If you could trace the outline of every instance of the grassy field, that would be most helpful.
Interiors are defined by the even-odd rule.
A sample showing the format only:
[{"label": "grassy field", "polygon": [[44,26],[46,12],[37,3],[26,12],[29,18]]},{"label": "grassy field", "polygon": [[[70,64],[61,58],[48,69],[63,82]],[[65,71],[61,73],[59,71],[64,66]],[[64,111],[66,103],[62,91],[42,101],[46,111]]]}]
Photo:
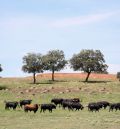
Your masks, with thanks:
[{"label": "grassy field", "polygon": [[38,84],[31,84],[32,80],[29,78],[0,78],[0,129],[97,129],[106,129],[104,128],[113,129],[120,129],[120,111],[114,112],[116,111],[110,112],[109,113],[108,108],[105,110],[103,109],[98,112],[89,112],[86,107],[85,108],[84,110],[80,111],[73,111],[63,110],[62,108],[56,107],[58,108],[51,113],[50,114],[47,110],[45,113],[40,113],[40,109],[35,115],[33,112],[25,113],[22,108],[17,108],[16,111],[10,110],[5,110],[4,107],[4,100],[17,101],[21,100],[22,99],[32,99],[34,104],[35,103],[49,103],[52,98],[56,97],[69,98],[78,97],[82,100],[82,104],[85,106],[90,102],[94,102],[102,100],[106,100],[110,102],[120,102],[120,84],[117,80],[105,79],[95,79],[95,80],[91,78],[89,83],[87,83],[83,82],[83,79],[74,78],[56,78],[57,81],[53,82],[52,82],[45,78],[38,78],[37,80]]}]

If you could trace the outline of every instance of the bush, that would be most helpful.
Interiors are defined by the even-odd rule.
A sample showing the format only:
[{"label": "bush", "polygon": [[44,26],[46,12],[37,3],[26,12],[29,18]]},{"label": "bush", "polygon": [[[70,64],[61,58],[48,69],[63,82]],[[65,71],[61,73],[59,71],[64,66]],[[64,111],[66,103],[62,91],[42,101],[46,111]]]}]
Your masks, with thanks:
[{"label": "bush", "polygon": [[119,80],[120,82],[120,72],[117,72],[117,77]]}]

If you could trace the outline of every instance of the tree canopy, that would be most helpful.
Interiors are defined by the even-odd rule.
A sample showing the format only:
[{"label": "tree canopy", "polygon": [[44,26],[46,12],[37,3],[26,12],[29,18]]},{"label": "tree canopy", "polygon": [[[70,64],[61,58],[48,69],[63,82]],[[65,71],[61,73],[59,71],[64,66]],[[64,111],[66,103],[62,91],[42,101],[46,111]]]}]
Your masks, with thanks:
[{"label": "tree canopy", "polygon": [[52,71],[52,79],[54,82],[54,73],[55,71],[59,71],[64,68],[67,62],[65,59],[65,56],[63,51],[61,50],[52,50],[50,51],[43,57],[45,66],[45,70],[49,70]]},{"label": "tree canopy", "polygon": [[1,64],[0,65],[0,72],[3,70]]},{"label": "tree canopy", "polygon": [[40,54],[32,53],[28,53],[27,55],[23,57],[23,62],[24,66],[23,64],[22,69],[24,72],[30,73],[34,73],[33,74],[34,83],[36,83],[36,78],[35,77],[36,73],[44,72],[43,71],[43,69],[44,65],[43,67],[42,55]]},{"label": "tree canopy", "polygon": [[95,72],[99,73],[97,72],[103,73],[107,72],[107,69],[108,67],[105,63],[104,55],[102,54],[100,50],[95,50],[89,49],[91,50],[83,49],[83,50],[79,52],[81,53],[75,54],[74,54],[72,58],[70,60],[70,64],[72,68],[76,71],[78,70],[83,71],[87,73],[88,73],[88,74],[85,81],[88,81],[89,75],[92,73],[90,72]]}]

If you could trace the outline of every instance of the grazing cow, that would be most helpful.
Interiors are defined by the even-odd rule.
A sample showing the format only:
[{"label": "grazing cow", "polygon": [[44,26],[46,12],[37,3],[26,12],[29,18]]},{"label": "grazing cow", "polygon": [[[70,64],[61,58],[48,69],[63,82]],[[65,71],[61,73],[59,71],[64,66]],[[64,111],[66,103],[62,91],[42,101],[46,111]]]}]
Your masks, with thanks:
[{"label": "grazing cow", "polygon": [[18,102],[14,101],[15,102],[6,102],[5,100],[5,109],[11,109],[11,107],[14,111],[18,105]]},{"label": "grazing cow", "polygon": [[102,107],[98,106],[100,105],[96,103],[89,103],[88,106],[88,110],[93,112],[93,111],[97,112],[95,111],[100,111],[98,110]]},{"label": "grazing cow", "polygon": [[120,110],[120,103],[116,103],[115,109],[118,110]]},{"label": "grazing cow", "polygon": [[69,107],[68,105],[68,109],[70,106],[70,109],[74,110],[73,109],[79,110],[79,109],[83,110],[84,108],[82,104],[78,103],[71,103]]},{"label": "grazing cow", "polygon": [[109,112],[115,110],[113,109],[117,110],[115,111],[120,110],[120,103],[112,103],[114,104],[110,104],[109,108]]},{"label": "grazing cow", "polygon": [[80,101],[79,98],[74,98],[72,99],[63,99],[62,104],[63,109],[68,108],[70,110],[74,110],[72,108],[72,104],[76,103],[77,104],[78,102],[78,105]]},{"label": "grazing cow", "polygon": [[31,104],[32,100],[20,100],[19,104],[20,102],[20,105],[21,109],[22,107],[22,106],[27,104]]},{"label": "grazing cow", "polygon": [[29,112],[34,111],[32,112],[36,113],[38,109],[38,104],[26,104],[24,107],[24,111],[26,112],[31,111]]},{"label": "grazing cow", "polygon": [[109,108],[109,112],[114,110],[112,109],[115,109],[116,103],[111,103],[113,104],[110,104]]},{"label": "grazing cow", "polygon": [[105,110],[110,104],[110,103],[106,101],[101,101],[96,103],[99,104],[100,107],[102,108],[102,106]]},{"label": "grazing cow", "polygon": [[51,103],[53,103],[57,106],[58,104],[60,108],[60,104],[61,106],[62,104],[63,99],[61,98],[53,98],[51,101]]},{"label": "grazing cow", "polygon": [[72,109],[71,106],[72,102],[64,100],[62,103],[62,105],[63,109],[68,108],[69,110]]},{"label": "grazing cow", "polygon": [[56,109],[56,105],[49,103],[51,104],[41,104],[41,109],[40,113],[41,112],[43,111],[44,112],[47,110],[49,110],[49,112],[52,112],[53,109]]}]

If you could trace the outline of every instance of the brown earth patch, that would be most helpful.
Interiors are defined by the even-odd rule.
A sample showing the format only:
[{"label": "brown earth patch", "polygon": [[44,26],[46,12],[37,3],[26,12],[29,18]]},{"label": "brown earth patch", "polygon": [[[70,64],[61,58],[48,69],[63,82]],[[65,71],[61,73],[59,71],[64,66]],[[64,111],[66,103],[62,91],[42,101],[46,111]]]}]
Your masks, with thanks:
[{"label": "brown earth patch", "polygon": [[[54,77],[55,75],[55,78],[86,78],[87,74],[85,73],[55,73]],[[97,79],[107,79],[116,80],[116,75],[114,74],[99,74],[91,73],[90,76],[90,78]],[[37,77],[40,78],[38,77],[43,78],[51,78],[51,73],[45,73],[41,74],[38,74]]]},{"label": "brown earth patch", "polygon": [[20,98],[20,96],[24,96],[28,95],[27,96],[31,95],[34,96],[40,94],[38,95],[42,94],[46,94],[48,93],[57,94],[55,93],[59,94],[72,93],[86,93],[90,94],[101,93],[112,93],[111,89],[109,88],[98,88],[94,89],[90,87],[72,87],[68,88],[64,87],[57,86],[59,87],[55,86],[57,87],[50,86],[52,87],[45,87],[47,88],[43,87],[45,88],[41,87],[34,87],[26,88],[18,89],[20,88],[11,89],[10,91],[13,93],[17,93]]}]

